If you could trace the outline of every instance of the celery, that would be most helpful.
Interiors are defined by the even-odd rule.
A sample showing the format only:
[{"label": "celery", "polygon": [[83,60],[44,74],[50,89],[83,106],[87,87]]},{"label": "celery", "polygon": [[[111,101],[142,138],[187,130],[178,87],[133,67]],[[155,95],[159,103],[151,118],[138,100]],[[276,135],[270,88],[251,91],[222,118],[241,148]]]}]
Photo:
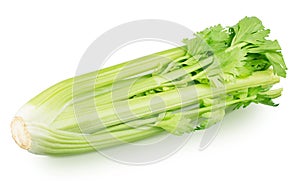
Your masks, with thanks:
[{"label": "celery", "polygon": [[[195,34],[195,38],[184,40],[185,46],[168,50],[143,57],[110,67],[68,79],[58,83],[39,94],[23,106],[18,112],[11,125],[13,137],[19,146],[33,153],[53,155],[65,155],[82,153],[136,141],[163,133],[180,135],[207,128],[221,120],[225,114],[232,110],[247,106],[251,103],[259,103],[274,106],[278,105],[271,101],[280,96],[282,89],[271,90],[272,86],[280,81],[280,77],[285,77],[287,68],[284,62],[278,42],[267,39],[270,31],[265,28],[257,17],[246,17],[232,27],[224,28],[220,25],[214,26]],[[225,89],[214,89],[216,85],[210,78],[209,74],[217,74]]]}]

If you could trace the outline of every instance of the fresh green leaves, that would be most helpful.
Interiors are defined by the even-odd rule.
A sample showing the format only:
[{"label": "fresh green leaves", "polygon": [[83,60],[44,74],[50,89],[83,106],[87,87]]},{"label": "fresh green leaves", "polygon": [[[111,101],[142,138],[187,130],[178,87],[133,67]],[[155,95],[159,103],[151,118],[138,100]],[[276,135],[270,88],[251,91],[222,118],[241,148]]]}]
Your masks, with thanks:
[{"label": "fresh green leaves", "polygon": [[217,25],[206,29],[202,31],[195,34],[195,38],[191,39],[185,39],[182,41],[186,44],[187,48],[187,53],[188,53],[197,59],[204,56],[205,57],[211,55],[216,52],[224,51],[228,46],[230,38],[228,33],[226,29],[224,29],[221,25]]},{"label": "fresh green leaves", "polygon": [[282,77],[286,77],[286,72],[287,68],[284,61],[282,54],[278,52],[269,52],[265,53],[265,54],[267,58],[270,62],[272,65],[274,72],[278,75]]},{"label": "fresh green leaves", "polygon": [[234,46],[241,43],[246,43],[255,44],[260,43],[265,41],[270,32],[270,30],[266,30],[262,24],[262,22],[256,17],[245,17],[245,18],[239,21],[236,25],[232,27],[235,35],[231,43],[231,46]]},{"label": "fresh green leaves", "polygon": [[[201,60],[201,57],[215,56],[220,66],[218,68],[222,69],[225,80],[231,80],[235,77],[242,77],[250,75],[255,71],[264,70],[272,66],[275,74],[276,74],[282,77],[286,77],[286,72],[287,68],[284,62],[281,52],[281,48],[279,44],[276,40],[272,41],[267,39],[271,30],[265,28],[260,20],[256,17],[245,17],[232,27],[225,28],[219,25],[208,28],[195,34],[195,38],[189,40],[185,39],[184,42],[187,46],[187,52],[198,60]],[[205,77],[201,76],[200,79]]]},{"label": "fresh green leaves", "polygon": [[214,52],[217,52],[225,50],[229,46],[230,42],[230,34],[229,34],[227,29],[223,28],[221,25],[217,25],[210,28],[208,28],[200,32],[196,33],[196,36],[198,36],[204,40],[211,48]]}]

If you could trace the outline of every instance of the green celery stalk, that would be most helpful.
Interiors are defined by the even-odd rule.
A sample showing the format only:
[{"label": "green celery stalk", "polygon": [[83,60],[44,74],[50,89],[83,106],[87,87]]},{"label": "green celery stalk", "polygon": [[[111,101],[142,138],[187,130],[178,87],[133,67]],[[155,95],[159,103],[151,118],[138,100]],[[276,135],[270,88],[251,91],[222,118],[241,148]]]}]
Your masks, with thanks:
[{"label": "green celery stalk", "polygon": [[[136,141],[167,132],[176,135],[180,135],[207,128],[217,123],[230,111],[247,106],[251,103],[257,103],[276,106],[272,100],[280,96],[282,89],[271,90],[272,86],[280,81],[280,77],[285,77],[287,68],[284,62],[279,43],[268,39],[270,31],[263,26],[261,21],[255,17],[246,17],[235,25],[227,28],[217,25],[196,33],[194,38],[184,40],[185,46],[171,49],[136,59],[97,71],[67,79],[56,84],[41,93],[32,99],[19,110],[11,125],[13,138],[19,146],[33,153],[53,155],[65,155],[82,153]],[[215,87],[221,83],[225,86],[220,88]]]},{"label": "green celery stalk", "polygon": [[[169,91],[137,98],[124,101],[118,101],[108,104],[102,104],[102,99],[96,97],[94,98],[96,109],[98,114],[94,114],[93,110],[90,106],[90,100],[81,101],[81,114],[76,116],[73,105],[71,105],[61,114],[53,122],[50,126],[57,129],[80,132],[82,131],[90,133],[103,129],[106,127],[123,123],[142,117],[148,116],[170,110],[182,108],[196,103],[200,100],[212,96],[212,92],[210,87],[206,85],[197,85],[193,86],[189,86],[184,88],[179,88],[180,92],[177,89]],[[254,72],[250,77],[236,79],[235,83],[229,83],[225,84],[226,92],[230,92],[260,85],[261,86],[265,86],[272,85],[279,82],[279,77],[274,75],[271,70]],[[127,108],[124,113],[119,110],[117,113],[115,110],[115,106],[120,107],[124,107],[116,105],[129,105],[130,111],[134,114],[129,114],[129,117],[123,116],[121,120],[117,114],[126,114]],[[159,105],[163,102],[165,106],[161,109],[157,106],[153,105],[153,107],[158,107],[158,110],[149,108],[152,99],[157,96],[161,97],[162,102],[155,103]],[[222,92],[215,92],[214,97],[224,93]],[[196,96],[189,93],[197,90]],[[190,96],[184,96],[185,99],[181,99],[182,95],[192,95]],[[77,119],[80,120],[80,127],[78,127]]]},{"label": "green celery stalk", "polygon": [[[180,48],[175,48],[164,51],[136,59],[97,71],[78,76],[74,79],[74,78],[67,79],[58,83],[44,91],[32,99],[27,103],[18,111],[17,115],[22,117],[27,121],[34,121],[38,120],[46,124],[50,124],[53,120],[63,109],[63,108],[72,103],[74,97],[78,95],[87,95],[87,97],[92,95],[88,92],[94,91],[94,87],[88,86],[90,81],[95,82],[95,87],[102,87],[107,86],[105,90],[110,90],[112,82],[117,81],[116,78],[120,71],[122,71],[121,77],[117,77],[120,79],[129,78],[134,75],[151,70],[153,70],[161,64],[165,64],[173,60],[182,57],[187,53],[183,47],[178,47]],[[77,95],[73,95],[74,91],[73,88],[74,80],[76,81],[76,86],[80,87],[80,90],[75,91]],[[35,114],[27,114],[31,111],[35,111]],[[95,93],[99,94],[103,93],[100,91],[95,91]],[[136,69],[135,66],[140,66],[140,68]]]},{"label": "green celery stalk", "polygon": [[[32,125],[31,124],[27,125],[27,129],[34,134],[33,135],[32,143],[36,142],[39,144],[32,144],[29,150],[30,151],[37,154],[60,155],[73,154],[86,152],[93,151],[96,149],[101,149],[122,144],[136,141],[144,139],[148,137],[163,133],[163,129],[156,126],[160,126],[160,121],[156,118],[151,118],[152,120],[149,119],[136,121],[140,126],[131,127],[125,124],[122,124],[123,128],[121,129],[115,129],[109,128],[103,131],[100,131],[96,133],[83,135],[79,133],[72,133],[64,131],[52,129],[38,124]],[[188,119],[198,119],[205,113],[222,108],[222,105],[213,105],[208,107],[198,108],[188,111],[180,112],[173,114],[176,116],[182,116]],[[226,107],[231,107],[239,103],[250,101],[256,101],[257,96],[253,96],[246,97],[242,99],[230,100],[226,100]],[[262,93],[270,98],[275,98],[281,96],[281,89],[273,90]],[[146,124],[141,124],[142,121]],[[142,129],[138,127],[143,126]]]}]

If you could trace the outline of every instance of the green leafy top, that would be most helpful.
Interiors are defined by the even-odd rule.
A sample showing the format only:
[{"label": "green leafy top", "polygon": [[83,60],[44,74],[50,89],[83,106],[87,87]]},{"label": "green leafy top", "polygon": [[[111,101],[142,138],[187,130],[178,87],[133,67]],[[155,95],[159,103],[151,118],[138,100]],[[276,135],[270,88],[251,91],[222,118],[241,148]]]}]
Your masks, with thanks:
[{"label": "green leafy top", "polygon": [[230,42],[230,34],[221,25],[217,25],[206,29],[202,31],[195,34],[195,38],[191,39],[184,39],[183,41],[187,46],[187,52],[191,55],[195,57],[206,55],[208,55],[211,53],[220,52],[225,50]]},{"label": "green leafy top", "polygon": [[240,21],[234,26],[230,28],[233,29],[233,32],[235,35],[232,40],[231,45],[233,45],[233,46],[244,42],[249,43],[254,45],[259,44],[265,41],[266,41],[266,36],[267,38],[270,32],[270,30],[269,29],[265,29],[260,20],[256,17],[246,17]]},{"label": "green leafy top", "polygon": [[225,76],[225,80],[229,77],[241,77],[250,75],[253,71],[264,70],[272,66],[273,68],[274,74],[278,75],[282,77],[286,77],[286,72],[287,68],[281,53],[281,48],[277,41],[268,40],[267,37],[269,36],[270,30],[265,28],[257,17],[245,17],[232,27],[225,28],[219,25],[208,28],[195,34],[195,38],[182,41],[186,44],[188,53],[197,59],[201,61],[201,59],[211,55],[214,55],[218,61],[219,65]]}]

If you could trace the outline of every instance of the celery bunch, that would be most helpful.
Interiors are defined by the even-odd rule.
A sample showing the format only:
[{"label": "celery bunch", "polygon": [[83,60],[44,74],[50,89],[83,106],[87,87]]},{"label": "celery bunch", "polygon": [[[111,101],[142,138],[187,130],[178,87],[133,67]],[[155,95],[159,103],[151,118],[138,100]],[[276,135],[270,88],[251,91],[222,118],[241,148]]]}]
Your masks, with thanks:
[{"label": "celery bunch", "polygon": [[246,17],[233,26],[224,28],[220,25],[214,26],[197,33],[193,39],[184,39],[185,46],[171,49],[143,57],[97,71],[71,78],[58,83],[39,94],[23,106],[18,112],[11,125],[13,137],[19,146],[33,153],[53,155],[65,155],[82,153],[139,140],[165,132],[177,135],[187,134],[196,130],[206,129],[222,119],[228,111],[247,106],[251,103],[259,103],[276,106],[272,100],[280,96],[283,89],[271,89],[274,84],[278,83],[281,77],[285,77],[287,69],[282,56],[280,47],[277,41],[266,39],[271,31],[265,28],[257,17]]}]

